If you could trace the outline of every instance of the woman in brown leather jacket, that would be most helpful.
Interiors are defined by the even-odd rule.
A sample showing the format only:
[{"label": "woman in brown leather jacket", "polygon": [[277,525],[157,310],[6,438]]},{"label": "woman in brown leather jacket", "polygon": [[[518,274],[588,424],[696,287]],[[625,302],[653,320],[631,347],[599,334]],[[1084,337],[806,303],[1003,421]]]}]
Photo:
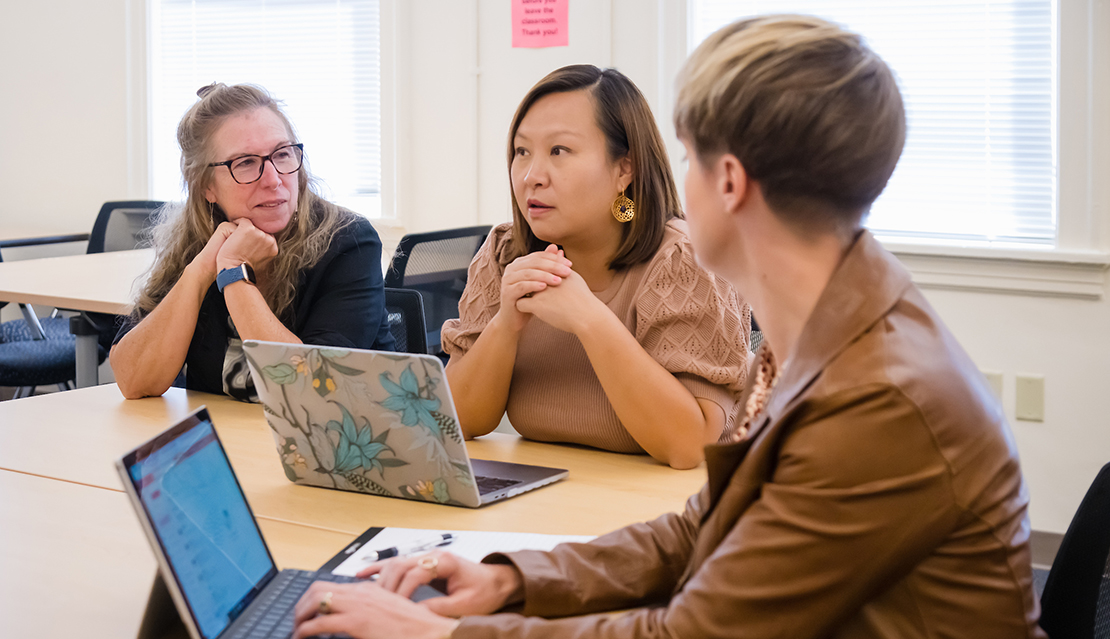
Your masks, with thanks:
[{"label": "woman in brown leather jacket", "polygon": [[[565,544],[550,552],[526,551],[493,555],[476,565],[437,551],[421,561],[405,558],[372,566],[378,583],[314,585],[297,606],[297,637],[342,631],[356,637],[683,637],[992,638],[1043,637],[1032,590],[1026,493],[1013,440],[985,380],[896,260],[862,226],[863,218],[894,170],[905,139],[905,112],[892,72],[857,36],[816,18],[769,16],[734,23],[707,39],[684,66],[675,113],[676,128],[687,150],[686,200],[691,236],[698,262],[732,283],[757,312],[766,338],[744,391],[745,424],[732,442],[706,447],[708,485],[679,513],[636,524],[584,544]],[[403,597],[433,578],[445,579],[448,596],[415,604]],[[514,603],[521,614],[492,614]],[[622,615],[589,614],[631,608]]]}]

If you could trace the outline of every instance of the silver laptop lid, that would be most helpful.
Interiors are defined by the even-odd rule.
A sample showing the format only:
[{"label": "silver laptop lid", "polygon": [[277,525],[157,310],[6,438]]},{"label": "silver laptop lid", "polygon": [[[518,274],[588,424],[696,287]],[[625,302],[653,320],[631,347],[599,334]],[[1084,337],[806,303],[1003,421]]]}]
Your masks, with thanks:
[{"label": "silver laptop lid", "polygon": [[117,461],[117,467],[157,557],[165,582],[183,619],[194,637],[214,638],[224,631],[278,572],[205,408],[201,409]]},{"label": "silver laptop lid", "polygon": [[244,351],[287,477],[295,483],[402,498],[476,507],[481,502],[440,359],[432,356],[247,340]]}]

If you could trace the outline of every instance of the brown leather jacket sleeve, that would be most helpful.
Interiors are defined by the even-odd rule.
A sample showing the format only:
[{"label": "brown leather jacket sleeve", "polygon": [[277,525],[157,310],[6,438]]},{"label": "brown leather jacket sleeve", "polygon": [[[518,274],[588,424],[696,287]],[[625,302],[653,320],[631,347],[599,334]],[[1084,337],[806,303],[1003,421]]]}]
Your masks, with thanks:
[{"label": "brown leather jacket sleeve", "polygon": [[696,536],[698,524],[707,497],[704,489],[689,499],[684,514],[670,513],[649,522],[632,525],[583,544],[562,544],[550,552],[526,551],[492,555],[483,560],[488,563],[513,563],[525,577],[525,599],[522,613],[528,616],[556,617],[622,609],[667,600],[686,568]]},{"label": "brown leather jacket sleeve", "polygon": [[789,637],[796,639],[854,635],[844,624],[860,623],[859,608],[878,597],[900,596],[896,585],[955,528],[963,515],[955,504],[947,466],[916,406],[895,387],[870,385],[799,404],[782,418],[787,430],[778,453],[766,468],[766,479],[753,502],[733,507],[730,496],[745,489],[735,476],[708,517],[699,526],[700,500],[693,500],[685,515],[667,517],[612,533],[591,544],[564,546],[552,553],[515,553],[509,556],[525,574],[526,614],[563,615],[626,607],[669,594],[689,559],[697,564],[691,576],[663,607],[644,608],[613,616],[597,615],[551,620],[506,614],[464,619],[454,637]]}]

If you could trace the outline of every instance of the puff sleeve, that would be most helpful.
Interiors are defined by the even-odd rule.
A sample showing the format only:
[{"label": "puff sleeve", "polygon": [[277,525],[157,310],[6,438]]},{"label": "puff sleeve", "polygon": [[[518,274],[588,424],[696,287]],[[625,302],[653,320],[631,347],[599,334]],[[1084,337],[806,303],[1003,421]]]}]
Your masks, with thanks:
[{"label": "puff sleeve", "polygon": [[464,355],[469,351],[481,333],[500,309],[501,281],[504,271],[501,259],[502,253],[508,249],[512,225],[507,223],[496,226],[490,233],[469,266],[467,284],[459,303],[459,318],[445,321],[441,331],[442,348],[449,355]]},{"label": "puff sleeve", "polygon": [[664,248],[653,260],[635,301],[636,309],[634,335],[645,351],[670,372],[696,397],[715,402],[724,410],[727,420],[725,434],[730,433],[736,418],[736,408],[747,377],[750,343],[751,308],[726,281],[710,273],[696,263],[689,239],[683,236],[680,240]]}]

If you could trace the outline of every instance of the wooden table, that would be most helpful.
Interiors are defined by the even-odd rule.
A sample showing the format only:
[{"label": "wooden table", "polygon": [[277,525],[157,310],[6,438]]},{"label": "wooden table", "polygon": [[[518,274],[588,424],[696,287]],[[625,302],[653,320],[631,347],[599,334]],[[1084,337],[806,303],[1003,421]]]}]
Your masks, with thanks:
[{"label": "wooden table", "polygon": [[163,397],[125,401],[115,385],[102,386],[0,403],[0,468],[103,488],[122,490],[112,462],[127,451],[146,441],[201,405],[207,405],[217,430],[257,517],[315,526],[355,536],[375,525],[472,530],[494,530],[595,535],[682,508],[687,498],[704,484],[704,470],[675,471],[643,455],[622,455],[579,447],[528,442],[514,435],[494,433],[468,443],[468,451],[474,457],[569,468],[570,478],[524,495],[478,509],[460,508],[295,485],[286,479],[260,405],[241,403],[222,396],[171,389]]},{"label": "wooden table", "polygon": [[[0,263],[0,301],[43,305],[85,312],[107,313],[120,315],[129,313],[137,290],[136,282],[150,267],[153,261],[153,249],[88,254]],[[77,386],[82,388],[97,384],[97,335],[78,334],[76,349]]]},{"label": "wooden table", "polygon": [[[136,636],[156,568],[154,557],[125,493],[10,471],[0,471],[0,614],[4,637],[89,637],[120,638]],[[298,525],[259,519],[260,526],[277,563],[282,567],[317,568],[351,539],[349,535]]]},{"label": "wooden table", "polygon": [[492,434],[467,444],[473,456],[569,468],[568,480],[476,510],[293,485],[285,478],[260,406],[236,402],[226,397],[171,389],[164,397],[125,401],[114,384],[0,403],[0,610],[5,636],[134,637],[155,571],[154,558],[113,467],[114,460],[201,405],[206,405],[277,562],[282,567],[315,569],[368,527],[375,526],[584,534],[596,534],[680,508],[704,481],[704,470],[674,471],[644,456],[620,455],[581,448],[523,441],[515,435]]}]

